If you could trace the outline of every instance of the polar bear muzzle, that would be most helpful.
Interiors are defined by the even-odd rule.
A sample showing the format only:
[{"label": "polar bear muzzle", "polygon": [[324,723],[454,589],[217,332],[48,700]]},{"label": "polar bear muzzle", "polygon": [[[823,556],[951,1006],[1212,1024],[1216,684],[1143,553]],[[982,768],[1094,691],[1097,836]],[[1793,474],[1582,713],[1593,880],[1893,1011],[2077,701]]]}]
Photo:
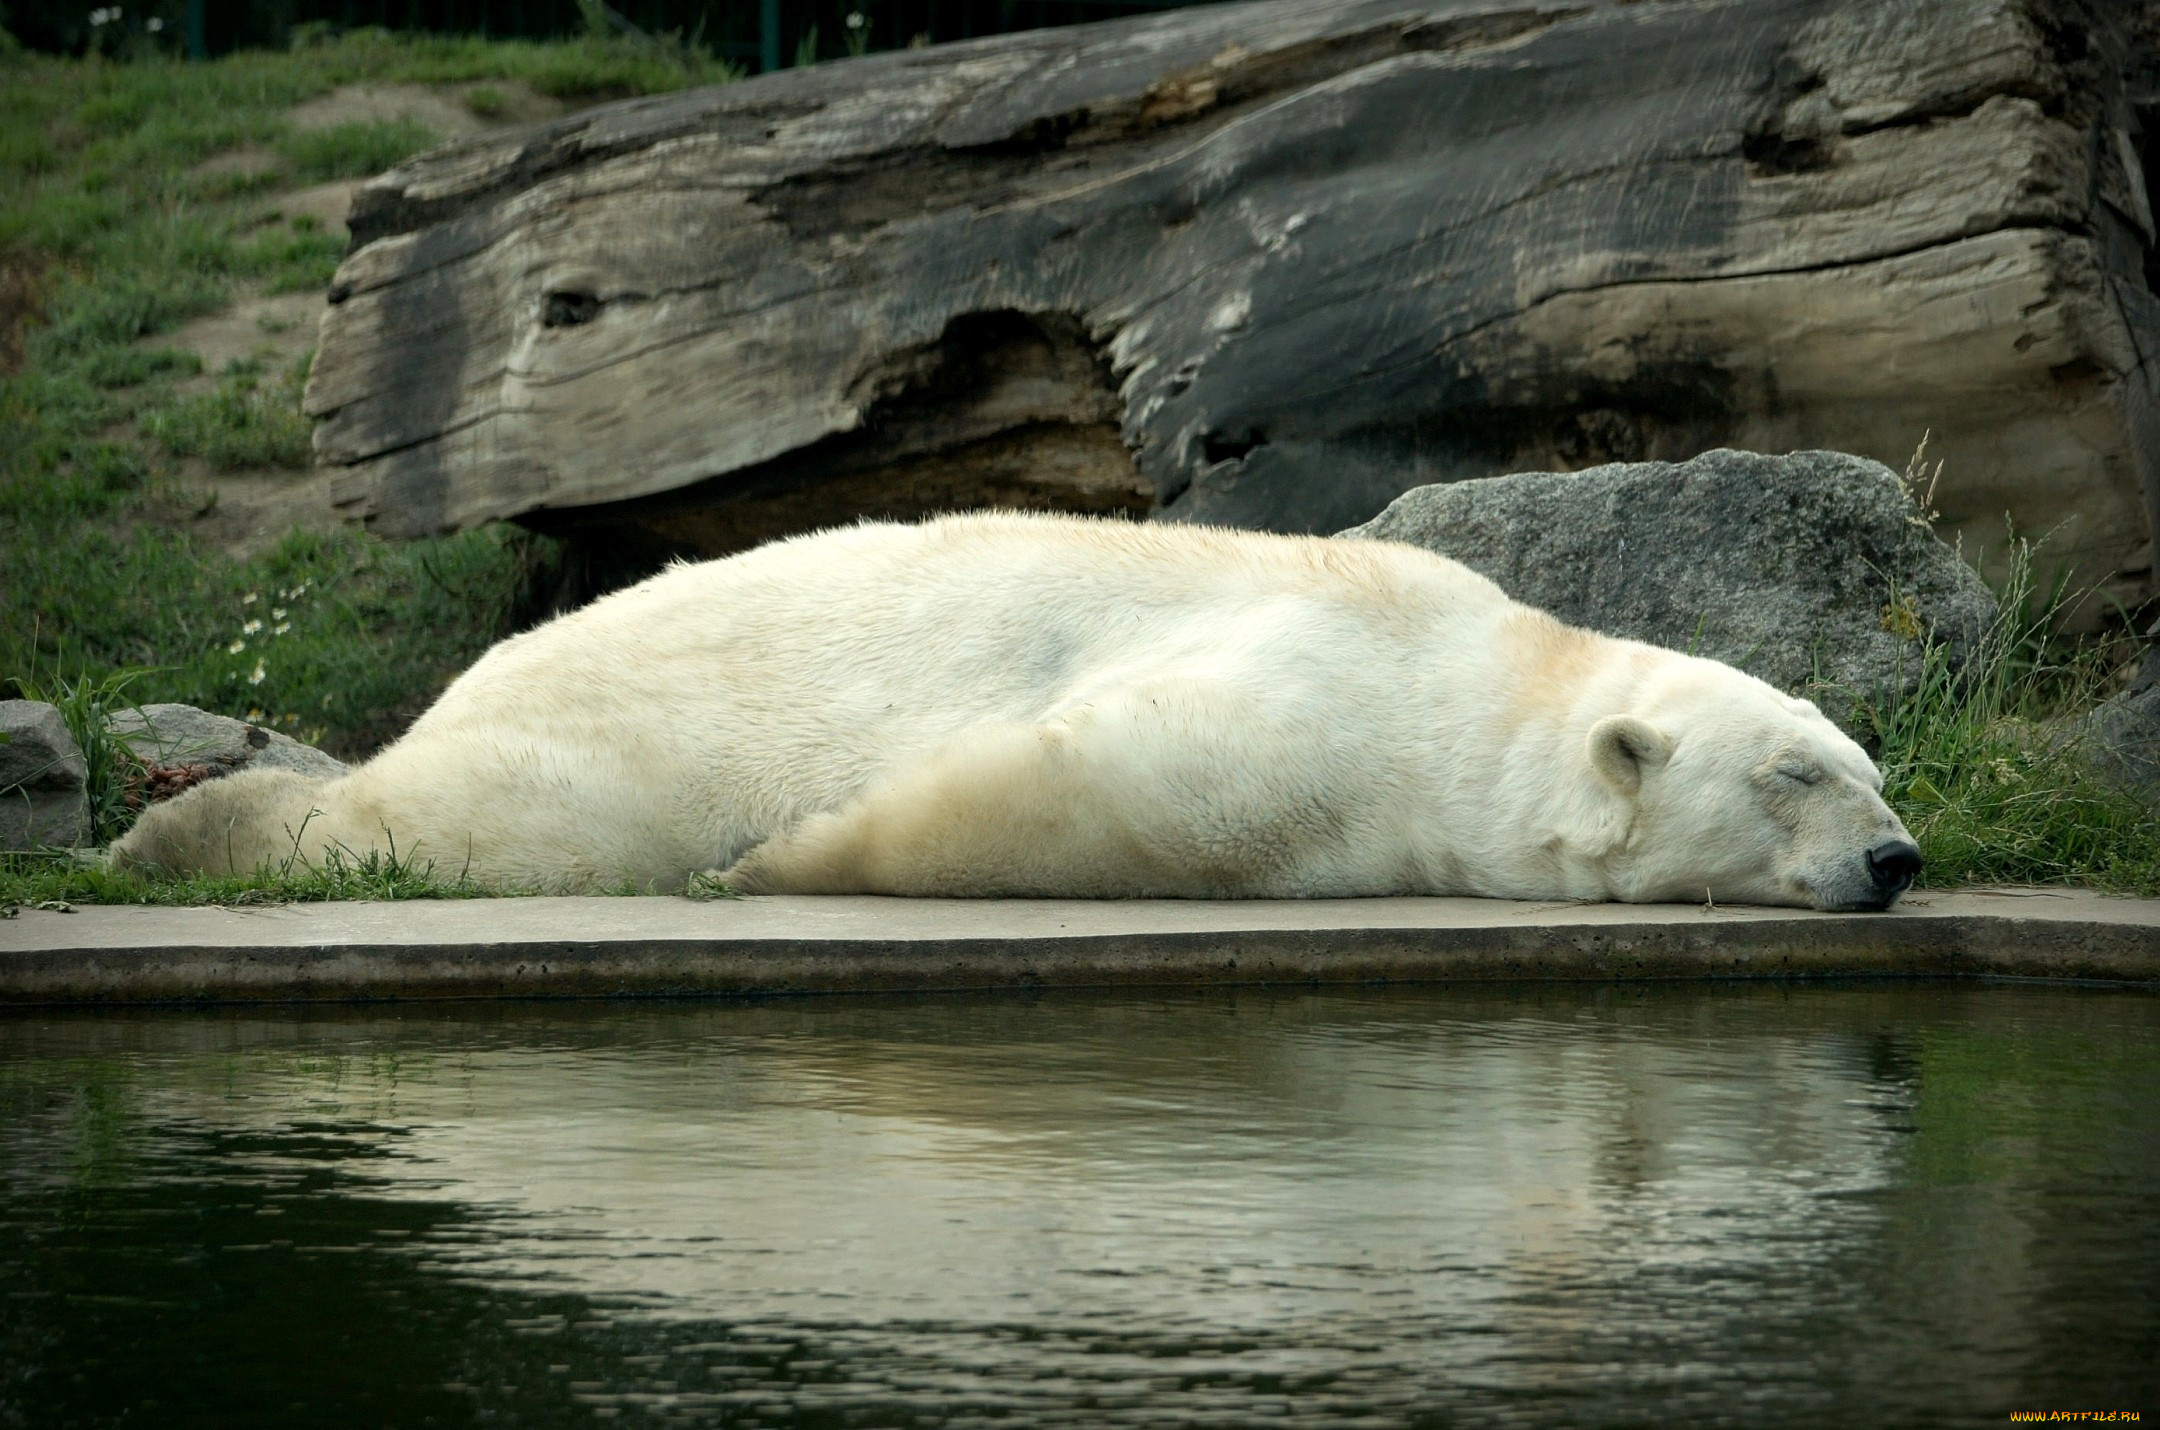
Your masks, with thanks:
[{"label": "polar bear muzzle", "polygon": [[1867,851],[1867,863],[1878,890],[1883,891],[1885,903],[1903,893],[1912,883],[1923,866],[1923,859],[1917,846],[1906,840],[1890,840]]}]

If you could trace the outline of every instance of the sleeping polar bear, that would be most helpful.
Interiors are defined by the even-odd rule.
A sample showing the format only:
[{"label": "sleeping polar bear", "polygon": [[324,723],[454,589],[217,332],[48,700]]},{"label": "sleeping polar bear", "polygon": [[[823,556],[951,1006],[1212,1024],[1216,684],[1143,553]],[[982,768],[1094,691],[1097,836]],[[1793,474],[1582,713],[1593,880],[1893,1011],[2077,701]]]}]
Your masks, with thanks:
[{"label": "sleeping polar bear", "polygon": [[1459,564],[1409,545],[991,513],[834,530],[667,572],[494,647],[378,757],[324,783],[272,771],[236,773],[153,809],[113,851],[117,865],[219,873],[392,847],[496,889],[677,888],[708,868],[737,891],[1113,897],[1317,897],[1401,894],[1742,902],[1879,910],[1907,888],[1921,861],[1866,755],[1815,709],[1723,664],[1566,627]]}]

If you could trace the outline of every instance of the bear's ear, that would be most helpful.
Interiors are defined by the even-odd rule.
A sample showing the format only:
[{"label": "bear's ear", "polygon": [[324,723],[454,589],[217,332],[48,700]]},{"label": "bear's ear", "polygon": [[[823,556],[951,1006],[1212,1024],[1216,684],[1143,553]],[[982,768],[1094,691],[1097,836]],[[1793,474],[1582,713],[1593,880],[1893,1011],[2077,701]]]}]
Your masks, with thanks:
[{"label": "bear's ear", "polygon": [[1613,715],[1600,720],[1589,730],[1588,751],[1592,766],[1604,780],[1622,795],[1633,796],[1640,788],[1644,774],[1668,761],[1673,752],[1673,743],[1663,732],[1640,718],[1628,715]]}]

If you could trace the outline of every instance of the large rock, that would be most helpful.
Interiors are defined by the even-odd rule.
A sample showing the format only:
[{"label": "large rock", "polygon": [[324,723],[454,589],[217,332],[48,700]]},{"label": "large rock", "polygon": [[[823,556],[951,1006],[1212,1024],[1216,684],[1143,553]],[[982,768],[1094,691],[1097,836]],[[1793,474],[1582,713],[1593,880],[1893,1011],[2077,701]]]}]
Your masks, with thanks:
[{"label": "large rock", "polygon": [[190,783],[250,767],[284,769],[320,779],[342,775],[346,765],[329,755],[273,730],[183,704],[151,704],[117,713],[108,723],[108,729],[123,740],[135,754],[155,769],[199,771]]},{"label": "large rock", "polygon": [[89,817],[86,794],[87,766],[80,749],[55,706],[40,701],[0,700],[0,850],[82,846],[89,839]]},{"label": "large rock", "polygon": [[2127,690],[2097,707],[2076,726],[2077,747],[2107,781],[2160,810],[2160,661],[2149,655],[2139,679]]},{"label": "large rock", "polygon": [[1973,570],[1933,534],[1897,474],[1868,459],[1825,451],[1774,456],[1719,449],[1685,463],[1613,464],[1575,473],[1529,473],[1413,490],[1346,536],[1404,541],[1449,555],[1491,578],[1516,598],[1582,627],[1726,660],[1790,692],[1816,697],[1834,719],[1847,715],[1851,698],[1900,687],[1916,674],[1923,631],[1963,649],[1978,640],[1996,616],[1996,601]]},{"label": "large rock", "polygon": [[2148,491],[2160,466],[2160,306],[2150,290],[2149,6],[2086,0],[1305,1],[1213,6],[790,70],[723,87],[630,102],[424,155],[359,189],[306,400],[339,501],[388,535],[440,531],[502,517],[712,554],[836,519],[990,503],[1123,509],[1225,524],[1327,532],[1366,519],[1411,486],[1709,450],[1836,447],[1900,466],[1928,428],[1946,465],[1938,506],[1976,555],[1997,553],[2004,515],[2126,601],[2150,591]]}]

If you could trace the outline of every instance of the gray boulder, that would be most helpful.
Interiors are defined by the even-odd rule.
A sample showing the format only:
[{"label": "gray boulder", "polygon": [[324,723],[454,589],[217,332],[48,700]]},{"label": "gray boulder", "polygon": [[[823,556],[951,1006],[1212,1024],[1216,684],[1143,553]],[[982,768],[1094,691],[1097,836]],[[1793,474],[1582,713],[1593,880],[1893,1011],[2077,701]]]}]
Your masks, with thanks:
[{"label": "gray boulder", "polygon": [[2138,680],[2129,689],[2100,705],[2076,725],[2078,746],[2105,780],[2153,805],[2160,806],[2160,661],[2149,656]]},{"label": "gray boulder", "polygon": [[1406,541],[1461,560],[1521,600],[1582,627],[1725,660],[1789,692],[1811,695],[1836,720],[1848,716],[1851,699],[1900,686],[1914,674],[1926,630],[1957,649],[1970,648],[1996,618],[1996,602],[1980,577],[1931,531],[1896,473],[1872,460],[1831,452],[1797,452],[1782,457],[1716,449],[1684,463],[1616,463],[1572,473],[1528,473],[1413,489],[1345,536]]},{"label": "gray boulder", "polygon": [[250,767],[283,769],[318,778],[332,778],[345,772],[345,765],[333,757],[278,732],[185,704],[152,704],[121,712],[112,718],[107,727],[147,763],[165,769],[198,768],[206,779]]},{"label": "gray boulder", "polygon": [[0,700],[0,779],[0,849],[23,850],[47,846],[76,848],[90,837],[86,790],[87,767],[83,756],[56,707],[40,701]]}]

